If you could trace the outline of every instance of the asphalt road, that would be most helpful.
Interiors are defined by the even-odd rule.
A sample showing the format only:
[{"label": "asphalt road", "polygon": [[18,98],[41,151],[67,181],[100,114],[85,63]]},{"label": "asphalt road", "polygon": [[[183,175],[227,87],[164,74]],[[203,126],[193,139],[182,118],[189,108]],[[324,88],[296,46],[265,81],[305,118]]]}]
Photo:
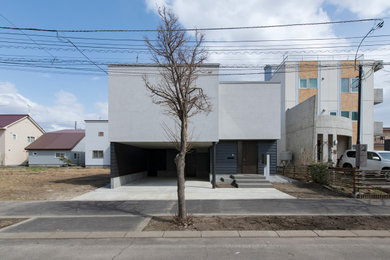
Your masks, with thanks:
[{"label": "asphalt road", "polygon": [[32,260],[53,259],[143,259],[265,259],[390,259],[390,238],[293,238],[254,238],[250,239],[238,238],[199,239],[169,239],[134,238],[130,239],[104,239],[28,240],[0,240],[0,259],[27,259]]},{"label": "asphalt road", "polygon": [[[265,200],[193,200],[187,201],[187,208],[189,213],[194,214],[215,214],[246,215],[250,214],[281,215],[298,215],[302,214],[319,215],[348,215],[352,214],[365,215],[390,215],[390,200],[368,200],[346,199],[269,199]],[[80,216],[97,215],[101,216],[114,215],[130,215],[143,216],[175,214],[177,211],[177,201],[48,201],[22,202],[10,201],[8,202],[0,202],[0,216]]]}]

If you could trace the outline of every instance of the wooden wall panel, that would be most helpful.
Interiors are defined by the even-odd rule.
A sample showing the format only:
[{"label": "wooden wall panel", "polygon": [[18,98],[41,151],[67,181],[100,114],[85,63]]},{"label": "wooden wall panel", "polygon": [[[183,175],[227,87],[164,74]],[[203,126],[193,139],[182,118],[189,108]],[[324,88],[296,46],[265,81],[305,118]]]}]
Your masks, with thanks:
[{"label": "wooden wall panel", "polygon": [[356,144],[357,138],[357,123],[358,122],[354,121],[352,123],[352,145]]},{"label": "wooden wall panel", "polygon": [[301,103],[308,99],[309,98],[313,96],[318,94],[318,90],[316,89],[299,89],[299,103]]},{"label": "wooden wall panel", "polygon": [[357,111],[358,109],[358,93],[342,93],[341,96],[341,111]]},{"label": "wooden wall panel", "polygon": [[299,78],[317,78],[318,76],[318,61],[303,61],[299,62]]},{"label": "wooden wall panel", "polygon": [[358,77],[359,73],[358,71],[358,67],[360,63],[358,60],[356,63],[356,71],[355,68],[355,62],[353,61],[341,61],[341,78],[354,78]]}]

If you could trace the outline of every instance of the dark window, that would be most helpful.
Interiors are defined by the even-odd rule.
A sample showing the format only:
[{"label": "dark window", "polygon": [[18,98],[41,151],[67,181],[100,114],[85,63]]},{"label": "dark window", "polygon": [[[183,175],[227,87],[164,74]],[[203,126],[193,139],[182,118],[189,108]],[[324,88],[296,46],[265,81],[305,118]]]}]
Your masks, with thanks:
[{"label": "dark window", "polygon": [[354,151],[348,151],[347,154],[348,157],[355,158],[356,156],[356,152]]},{"label": "dark window", "polygon": [[302,89],[306,89],[307,87],[307,80],[305,79],[300,79],[300,88]]},{"label": "dark window", "polygon": [[92,156],[92,158],[96,159],[100,159],[103,158],[103,151],[101,150],[94,150]]},{"label": "dark window", "polygon": [[357,111],[353,111],[352,114],[352,119],[353,121],[357,121],[358,119],[358,112]]}]

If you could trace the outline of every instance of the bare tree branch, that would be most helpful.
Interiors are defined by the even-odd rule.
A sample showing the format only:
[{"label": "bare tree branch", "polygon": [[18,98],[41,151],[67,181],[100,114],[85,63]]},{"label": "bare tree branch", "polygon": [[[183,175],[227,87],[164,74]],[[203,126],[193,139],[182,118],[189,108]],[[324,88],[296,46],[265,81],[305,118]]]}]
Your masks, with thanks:
[{"label": "bare tree branch", "polygon": [[200,68],[207,57],[207,52],[203,47],[204,35],[195,30],[194,41],[193,43],[190,38],[183,29],[174,13],[165,7],[161,7],[158,12],[161,19],[161,22],[157,29],[157,41],[151,41],[145,36],[145,41],[154,62],[159,66],[160,80],[158,83],[151,83],[146,76],[142,77],[154,103],[162,106],[166,114],[170,116],[178,123],[179,131],[174,131],[165,124],[163,124],[163,129],[170,140],[179,144],[178,147],[179,152],[176,157],[175,161],[177,169],[178,183],[178,206],[179,208],[178,217],[184,220],[187,216],[185,204],[184,189],[185,158],[186,154],[191,148],[188,132],[188,122],[189,118],[197,114],[210,112],[212,108],[209,97],[196,83],[200,72]]}]

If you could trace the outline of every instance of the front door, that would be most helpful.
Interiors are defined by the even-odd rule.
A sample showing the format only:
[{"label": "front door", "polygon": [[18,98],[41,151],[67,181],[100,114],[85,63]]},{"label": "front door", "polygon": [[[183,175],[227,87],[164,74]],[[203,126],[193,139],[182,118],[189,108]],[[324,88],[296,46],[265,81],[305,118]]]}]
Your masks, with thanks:
[{"label": "front door", "polygon": [[243,141],[242,144],[242,173],[249,174],[257,174],[258,162],[258,145],[256,141]]}]

